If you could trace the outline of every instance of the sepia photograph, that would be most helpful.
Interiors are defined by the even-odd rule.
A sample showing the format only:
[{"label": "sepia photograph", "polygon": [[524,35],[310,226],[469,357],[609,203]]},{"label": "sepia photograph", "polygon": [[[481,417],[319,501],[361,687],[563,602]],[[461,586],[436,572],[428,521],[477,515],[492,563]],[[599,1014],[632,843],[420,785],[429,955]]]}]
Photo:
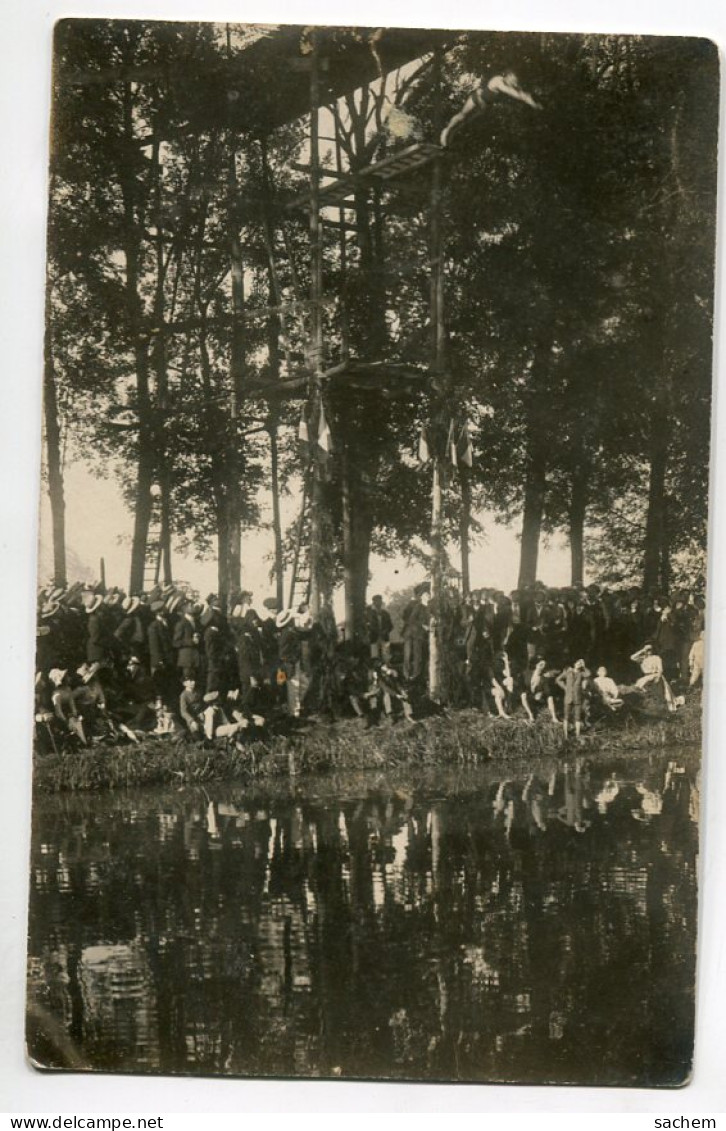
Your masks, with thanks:
[{"label": "sepia photograph", "polygon": [[50,125],[38,567],[27,981],[26,1055],[36,1069],[143,1075],[674,1088],[688,1084],[701,1051],[695,1041],[719,100],[719,49],[700,37],[70,18],[55,24]]}]

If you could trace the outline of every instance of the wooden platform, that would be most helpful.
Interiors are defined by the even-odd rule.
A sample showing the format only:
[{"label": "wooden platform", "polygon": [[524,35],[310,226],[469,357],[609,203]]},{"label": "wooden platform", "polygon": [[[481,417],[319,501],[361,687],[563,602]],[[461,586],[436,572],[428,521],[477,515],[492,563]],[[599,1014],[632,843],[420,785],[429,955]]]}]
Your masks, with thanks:
[{"label": "wooden platform", "polygon": [[[430,379],[430,371],[425,366],[402,362],[376,361],[367,361],[359,359],[350,359],[330,368],[321,374],[321,380],[331,391],[344,388],[377,393],[386,399],[413,396],[423,391]],[[276,396],[282,398],[306,397],[310,373],[302,368],[288,378],[273,383],[268,381],[249,382],[250,395]]]},{"label": "wooden platform", "polygon": [[[340,206],[354,197],[356,189],[377,184],[386,184],[429,164],[439,155],[444,152],[441,146],[428,142],[419,142],[411,145],[377,162],[372,163],[354,174],[348,173],[320,186],[319,193],[320,207]],[[309,192],[305,192],[286,205],[289,210],[310,210]]]}]

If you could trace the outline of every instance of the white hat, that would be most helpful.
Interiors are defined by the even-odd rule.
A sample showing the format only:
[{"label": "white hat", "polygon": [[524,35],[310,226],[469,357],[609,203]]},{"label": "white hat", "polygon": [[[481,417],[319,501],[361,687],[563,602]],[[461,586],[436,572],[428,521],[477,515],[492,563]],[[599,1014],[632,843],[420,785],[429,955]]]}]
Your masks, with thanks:
[{"label": "white hat", "polygon": [[277,628],[281,628],[285,627],[294,619],[294,615],[292,609],[286,609],[277,614],[275,622]]},{"label": "white hat", "polygon": [[96,594],[93,598],[90,603],[86,605],[86,612],[90,614],[94,613],[101,606],[103,602],[103,598],[100,594]]}]

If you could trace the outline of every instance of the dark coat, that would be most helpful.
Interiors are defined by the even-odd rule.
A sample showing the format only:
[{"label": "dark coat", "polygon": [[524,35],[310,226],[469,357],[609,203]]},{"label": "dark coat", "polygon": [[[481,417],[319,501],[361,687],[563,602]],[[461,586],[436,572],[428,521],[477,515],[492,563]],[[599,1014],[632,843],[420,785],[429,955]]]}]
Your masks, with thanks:
[{"label": "dark coat", "polygon": [[168,624],[156,617],[148,627],[148,641],[151,674],[162,668],[172,666],[174,657],[171,633]]},{"label": "dark coat", "polygon": [[428,635],[429,609],[419,601],[412,601],[405,609],[403,615],[403,628],[402,635],[404,640],[421,639]]},{"label": "dark coat", "polygon": [[96,663],[107,664],[111,658],[113,648],[112,639],[104,613],[99,610],[89,615],[87,625],[88,633],[86,651],[86,658],[89,664]]},{"label": "dark coat", "polygon": [[139,654],[146,646],[146,629],[142,617],[137,613],[125,616],[113,634],[126,654]]},{"label": "dark coat", "polygon": [[381,641],[388,642],[393,628],[392,620],[387,610],[383,607],[379,609],[374,605],[370,605],[366,611],[366,625],[370,644],[375,644]]},{"label": "dark coat", "polygon": [[251,677],[259,678],[262,667],[262,643],[261,634],[255,623],[249,617],[232,618],[230,625],[234,641],[239,677],[242,684],[248,683]]},{"label": "dark coat", "polygon": [[226,639],[224,634],[216,624],[211,624],[205,629],[204,636],[205,655],[208,667],[211,670],[220,671],[224,664],[227,650],[226,645]]},{"label": "dark coat", "polygon": [[173,645],[177,652],[177,666],[181,668],[195,668],[199,666],[199,659],[198,634],[196,626],[184,616],[178,620],[174,630]]}]

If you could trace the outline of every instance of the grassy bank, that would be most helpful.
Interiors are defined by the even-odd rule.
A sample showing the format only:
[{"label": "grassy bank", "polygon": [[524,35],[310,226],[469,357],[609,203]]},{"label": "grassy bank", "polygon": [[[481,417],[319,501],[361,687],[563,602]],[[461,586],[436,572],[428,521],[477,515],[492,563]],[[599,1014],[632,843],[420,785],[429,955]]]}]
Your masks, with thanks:
[{"label": "grassy bank", "polygon": [[223,747],[205,748],[188,743],[148,738],[141,746],[100,746],[59,757],[51,756],[35,759],[34,789],[40,793],[112,789],[148,785],[190,784],[218,781],[261,781],[287,776],[405,766],[422,767],[437,765],[472,767],[495,761],[510,766],[581,753],[596,759],[631,750],[661,749],[668,746],[699,745],[701,740],[701,703],[694,700],[674,716],[662,721],[646,721],[596,729],[583,736],[582,742],[564,744],[562,729],[540,718],[534,726],[521,719],[504,720],[485,718],[473,711],[459,711],[421,721],[411,726],[382,724],[366,731],[356,719],[332,724],[311,723],[292,736],[278,736],[250,745],[243,751]]}]

